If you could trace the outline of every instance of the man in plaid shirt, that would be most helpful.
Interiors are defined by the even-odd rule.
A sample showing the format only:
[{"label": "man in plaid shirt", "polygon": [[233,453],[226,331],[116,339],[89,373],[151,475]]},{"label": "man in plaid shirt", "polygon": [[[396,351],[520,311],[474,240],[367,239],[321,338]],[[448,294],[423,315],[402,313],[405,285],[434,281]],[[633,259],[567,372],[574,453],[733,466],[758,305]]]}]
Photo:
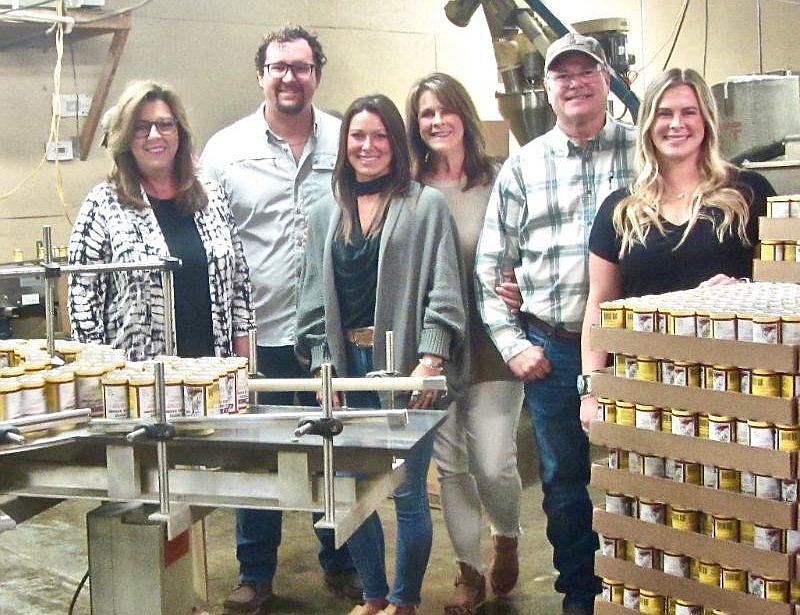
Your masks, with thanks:
[{"label": "man in plaid shirt", "polygon": [[[551,44],[545,59],[546,91],[557,120],[555,128],[526,145],[506,161],[499,174],[490,199],[476,257],[477,302],[485,325],[512,372],[525,383],[526,402],[533,420],[539,456],[548,538],[554,549],[554,564],[560,574],[554,587],[564,595],[563,614],[579,615],[592,613],[594,597],[601,588],[592,566],[598,540],[591,527],[592,506],[587,491],[590,469],[588,440],[579,423],[580,398],[575,384],[580,371],[580,332],[588,290],[588,240],[592,221],[601,203],[611,192],[626,186],[633,177],[634,129],[605,115],[611,78],[603,50],[595,39],[570,33]],[[514,268],[523,301],[517,314],[501,299],[504,269]]]}]

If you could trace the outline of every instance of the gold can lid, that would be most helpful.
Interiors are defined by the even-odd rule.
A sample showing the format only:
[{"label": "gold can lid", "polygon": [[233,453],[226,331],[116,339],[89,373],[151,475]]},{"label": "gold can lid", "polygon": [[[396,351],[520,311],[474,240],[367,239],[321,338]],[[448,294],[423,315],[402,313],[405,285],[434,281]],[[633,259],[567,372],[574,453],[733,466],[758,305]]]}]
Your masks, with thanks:
[{"label": "gold can lid", "polygon": [[14,379],[2,379],[0,382],[0,393],[9,393],[21,390],[22,386],[18,380]]},{"label": "gold can lid", "polygon": [[80,364],[75,364],[73,368],[76,377],[85,377],[100,376],[106,373],[109,369],[105,364],[99,363],[84,363]]},{"label": "gold can lid", "polygon": [[713,311],[709,313],[712,320],[731,320],[736,317],[735,313],[729,312],[713,312]]},{"label": "gold can lid", "polygon": [[64,383],[74,381],[74,372],[67,370],[62,370],[52,370],[44,374],[45,381],[49,383]]},{"label": "gold can lid", "polygon": [[101,377],[101,384],[106,385],[123,385],[128,383],[129,379],[129,375],[125,373],[117,371],[107,373]]},{"label": "gold can lid", "polygon": [[19,382],[24,389],[32,389],[42,387],[45,385],[45,380],[43,376],[39,375],[32,374],[30,375],[24,375],[19,378]]},{"label": "gold can lid", "polygon": [[0,378],[7,378],[21,376],[26,372],[22,366],[14,366],[12,367],[8,367],[0,368]]},{"label": "gold can lid", "polygon": [[733,420],[733,417],[722,415],[710,414],[709,412],[708,416],[708,420],[712,422],[727,422]]},{"label": "gold can lid", "polygon": [[[154,385],[155,378],[153,374],[143,372],[141,373],[133,374],[129,376],[129,381],[130,385],[135,386],[139,386]],[[165,381],[167,380],[165,376]]]},{"label": "gold can lid", "polygon": [[184,375],[183,380],[184,384],[192,386],[211,386],[213,383],[213,379],[210,375],[201,373],[196,373],[198,374]]},{"label": "gold can lid", "polygon": [[800,323],[800,314],[785,314],[781,316],[781,320],[784,322],[793,322]]},{"label": "gold can lid", "polygon": [[758,323],[767,324],[776,323],[779,321],[779,317],[774,315],[758,314],[760,315],[753,315],[752,319],[754,323]]},{"label": "gold can lid", "polygon": [[738,368],[734,366],[726,365],[714,365],[713,364],[712,369],[716,370],[725,371],[736,371]]},{"label": "gold can lid", "polygon": [[796,424],[790,424],[776,423],[775,426],[778,429],[784,431],[800,431],[800,426]]},{"label": "gold can lid", "polygon": [[629,408],[634,408],[634,403],[632,402],[625,401],[621,400],[617,400],[616,402],[616,406],[618,407]]},{"label": "gold can lid", "polygon": [[599,397],[598,396],[597,401],[600,404],[610,404],[614,402],[611,398]]},{"label": "gold can lid", "polygon": [[658,410],[658,408],[652,405],[648,404],[644,404],[636,403],[635,406],[636,410],[649,411],[654,411]]},{"label": "gold can lid", "polygon": [[753,375],[762,376],[773,376],[777,375],[777,373],[771,370],[761,369],[754,369],[756,368],[752,369],[752,373]]}]

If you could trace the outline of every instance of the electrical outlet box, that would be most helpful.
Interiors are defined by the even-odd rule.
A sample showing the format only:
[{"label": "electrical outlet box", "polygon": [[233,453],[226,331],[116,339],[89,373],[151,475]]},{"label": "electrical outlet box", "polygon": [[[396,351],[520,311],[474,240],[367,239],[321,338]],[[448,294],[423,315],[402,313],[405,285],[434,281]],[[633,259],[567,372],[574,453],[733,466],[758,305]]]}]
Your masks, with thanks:
[{"label": "electrical outlet box", "polygon": [[88,116],[92,99],[90,95],[81,93],[79,94],[60,94],[60,113],[61,117],[67,119],[77,117],[84,117]]},{"label": "electrical outlet box", "polygon": [[48,142],[46,148],[46,158],[50,161],[61,161],[72,160],[74,157],[74,150],[72,140],[62,140],[55,142]]}]

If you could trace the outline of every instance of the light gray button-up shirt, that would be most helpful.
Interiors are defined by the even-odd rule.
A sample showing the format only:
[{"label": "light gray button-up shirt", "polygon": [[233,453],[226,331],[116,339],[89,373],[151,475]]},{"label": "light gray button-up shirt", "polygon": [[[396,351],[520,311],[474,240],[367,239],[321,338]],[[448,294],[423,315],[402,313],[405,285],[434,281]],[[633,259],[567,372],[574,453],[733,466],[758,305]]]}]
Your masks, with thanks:
[{"label": "light gray button-up shirt", "polygon": [[308,208],[320,199],[330,197],[332,172],[336,161],[340,121],[334,117],[314,108],[314,126],[300,159],[296,162],[288,143],[271,131],[264,117],[264,103],[256,112],[219,131],[208,141],[200,161],[202,172],[222,185],[237,223],[250,269],[259,346],[292,346],[295,341],[295,318],[299,278],[304,258]]}]

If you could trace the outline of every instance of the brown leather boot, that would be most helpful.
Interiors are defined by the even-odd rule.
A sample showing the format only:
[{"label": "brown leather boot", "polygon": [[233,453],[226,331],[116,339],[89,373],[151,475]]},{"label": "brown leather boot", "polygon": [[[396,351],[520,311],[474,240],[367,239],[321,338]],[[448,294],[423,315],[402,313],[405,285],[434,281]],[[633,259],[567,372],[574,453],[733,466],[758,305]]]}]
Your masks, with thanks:
[{"label": "brown leather boot", "polygon": [[495,594],[499,596],[504,596],[513,590],[517,582],[519,569],[517,552],[518,538],[516,537],[494,536],[494,546],[495,556],[489,570],[489,577],[492,589]]},{"label": "brown leather boot", "polygon": [[455,581],[455,591],[450,601],[445,604],[444,609],[445,615],[476,615],[478,607],[486,601],[486,588],[485,577],[475,569],[463,562],[458,562],[460,573]]}]

